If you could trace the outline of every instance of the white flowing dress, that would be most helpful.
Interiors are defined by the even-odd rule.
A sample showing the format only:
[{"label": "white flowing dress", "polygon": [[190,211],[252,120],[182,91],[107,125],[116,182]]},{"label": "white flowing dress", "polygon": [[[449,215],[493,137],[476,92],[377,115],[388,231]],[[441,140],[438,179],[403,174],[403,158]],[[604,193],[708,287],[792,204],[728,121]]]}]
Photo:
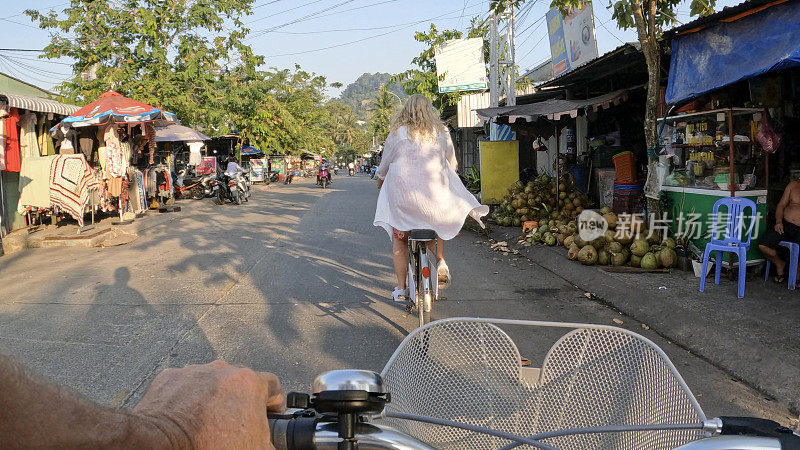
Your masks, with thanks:
[{"label": "white flowing dress", "polygon": [[389,134],[385,143],[381,162],[376,173],[384,182],[379,194],[373,225],[383,227],[392,239],[393,228],[399,231],[408,231],[414,229],[433,229],[443,240],[450,240],[460,232],[467,215],[471,215],[483,228],[481,218],[489,213],[489,207],[479,203],[473,194],[468,191],[456,173],[457,165],[454,147],[449,133],[445,131],[438,133],[435,140],[419,143],[410,139],[406,127],[401,127]]}]

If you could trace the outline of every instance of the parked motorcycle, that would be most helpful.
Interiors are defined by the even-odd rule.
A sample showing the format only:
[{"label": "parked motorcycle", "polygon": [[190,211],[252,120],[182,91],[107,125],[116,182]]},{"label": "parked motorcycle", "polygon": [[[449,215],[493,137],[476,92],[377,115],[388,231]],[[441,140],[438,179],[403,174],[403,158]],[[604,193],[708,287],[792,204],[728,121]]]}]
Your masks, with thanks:
[{"label": "parked motorcycle", "polygon": [[175,196],[179,198],[187,198],[200,199],[204,198],[203,190],[200,184],[200,178],[196,177],[187,177],[187,171],[184,169],[178,172],[175,188]]},{"label": "parked motorcycle", "polygon": [[206,198],[211,197],[215,194],[214,189],[216,177],[211,174],[207,174],[199,177],[199,187],[202,193],[202,196]]},{"label": "parked motorcycle", "polygon": [[239,205],[248,200],[250,195],[249,186],[249,182],[245,175],[237,174],[231,177],[223,175],[221,178],[215,180],[215,186],[214,186],[216,201],[219,205],[224,205],[228,199],[235,204]]},{"label": "parked motorcycle", "polygon": [[269,176],[269,180],[272,182],[278,182],[279,180],[279,174],[278,172],[274,172]]}]

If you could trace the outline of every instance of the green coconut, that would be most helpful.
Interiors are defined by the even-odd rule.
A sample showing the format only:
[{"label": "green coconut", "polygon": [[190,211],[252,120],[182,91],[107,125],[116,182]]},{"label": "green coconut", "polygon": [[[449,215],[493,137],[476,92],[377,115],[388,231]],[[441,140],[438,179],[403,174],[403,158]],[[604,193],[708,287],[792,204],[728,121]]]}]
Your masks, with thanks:
[{"label": "green coconut", "polygon": [[580,247],[573,243],[569,248],[567,256],[569,260],[576,260],[580,251]]},{"label": "green coconut", "polygon": [[605,231],[604,236],[606,242],[609,243],[615,242],[615,233],[614,231],[609,229]]},{"label": "green coconut", "polygon": [[671,248],[665,246],[659,253],[658,261],[660,265],[667,268],[671,268],[675,266],[677,262],[677,255],[675,251]]},{"label": "green coconut", "polygon": [[604,215],[612,212],[611,208],[606,206],[607,207],[602,207],[600,210],[601,215]]},{"label": "green coconut", "polygon": [[578,255],[578,259],[582,264],[587,265],[593,265],[597,263],[598,258],[598,254],[596,249],[591,245],[587,245],[580,249]]},{"label": "green coconut", "polygon": [[641,267],[641,263],[642,257],[634,255],[631,255],[630,260],[630,265],[633,267]]},{"label": "green coconut", "polygon": [[574,242],[575,236],[573,235],[567,235],[564,239],[563,243],[564,247],[569,248]]},{"label": "green coconut", "polygon": [[650,270],[658,268],[658,263],[654,254],[648,251],[641,259],[641,267],[645,269],[649,269]]},{"label": "green coconut", "polygon": [[597,260],[597,264],[602,265],[608,265],[610,262],[610,256],[609,252],[604,249],[602,249],[597,252],[598,255]]},{"label": "green coconut", "polygon": [[544,243],[549,246],[553,246],[556,245],[557,241],[556,237],[553,235],[548,233],[548,234],[549,235],[545,236]]},{"label": "green coconut", "polygon": [[617,242],[612,242],[608,244],[607,249],[611,252],[615,253],[619,253],[622,251],[623,247],[621,243]]},{"label": "green coconut", "polygon": [[548,232],[550,228],[547,224],[544,224],[540,226],[538,231],[542,233],[544,233]]},{"label": "green coconut", "polygon": [[661,245],[667,248],[673,249],[676,247],[676,243],[674,239],[670,238],[665,238]]},{"label": "green coconut", "polygon": [[591,245],[597,250],[599,250],[605,247],[606,243],[606,241],[605,237],[599,237],[597,238],[591,242]]},{"label": "green coconut", "polygon": [[617,215],[612,212],[609,212],[602,215],[607,224],[609,229],[615,229],[617,225],[618,221],[618,219]]},{"label": "green coconut", "polygon": [[621,252],[610,252],[610,256],[611,264],[615,266],[623,266],[626,261],[626,254]]},{"label": "green coconut", "polygon": [[632,254],[638,256],[642,257],[648,252],[649,248],[648,242],[644,239],[635,239],[631,245],[630,249]]}]

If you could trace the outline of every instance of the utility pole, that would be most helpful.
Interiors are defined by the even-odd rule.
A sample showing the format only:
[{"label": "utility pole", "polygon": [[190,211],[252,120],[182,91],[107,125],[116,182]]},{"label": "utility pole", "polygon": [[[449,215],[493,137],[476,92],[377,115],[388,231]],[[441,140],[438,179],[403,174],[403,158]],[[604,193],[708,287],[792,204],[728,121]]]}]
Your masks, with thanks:
[{"label": "utility pole", "polygon": [[[503,0],[506,6],[499,15],[492,10],[489,32],[490,44],[490,107],[498,107],[501,97],[505,96],[507,106],[516,106],[516,75],[514,29],[514,9],[512,0]],[[497,132],[497,126],[493,121],[491,125],[490,140],[496,140]]]}]

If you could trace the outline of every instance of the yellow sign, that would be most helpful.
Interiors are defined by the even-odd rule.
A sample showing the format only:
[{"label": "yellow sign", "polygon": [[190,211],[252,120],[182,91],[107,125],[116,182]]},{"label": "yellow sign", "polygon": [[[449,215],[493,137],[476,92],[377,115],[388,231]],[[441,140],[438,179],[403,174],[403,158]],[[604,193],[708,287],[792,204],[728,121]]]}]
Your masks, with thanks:
[{"label": "yellow sign", "polygon": [[500,203],[501,198],[506,194],[509,187],[519,179],[519,141],[481,141],[479,146],[480,152],[481,186],[481,195],[482,203],[487,204]]}]

